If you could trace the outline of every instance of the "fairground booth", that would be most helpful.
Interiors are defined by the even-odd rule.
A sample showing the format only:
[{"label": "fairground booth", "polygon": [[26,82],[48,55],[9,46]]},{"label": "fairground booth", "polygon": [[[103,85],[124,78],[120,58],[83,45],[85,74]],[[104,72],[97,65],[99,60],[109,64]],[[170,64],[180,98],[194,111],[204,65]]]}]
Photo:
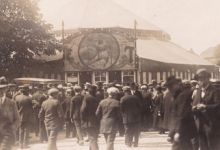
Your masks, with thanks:
[{"label": "fairground booth", "polygon": [[[212,74],[213,78],[219,78],[219,70],[214,65],[195,54],[171,42],[171,37],[163,30],[140,17],[132,13],[128,10],[120,6],[111,0],[71,0],[63,6],[62,11],[56,11],[51,19],[62,18],[61,20],[57,19],[57,24],[60,24],[60,30],[55,30],[54,33],[56,37],[60,37],[64,36],[64,45],[68,47],[69,49],[65,51],[63,56],[64,66],[64,72],[65,82],[69,82],[83,84],[87,82],[94,83],[101,81],[108,83],[117,80],[118,83],[136,82],[140,84],[147,82],[149,83],[152,79],[156,79],[157,81],[164,80],[168,76],[172,74],[180,77],[183,79],[192,79],[198,68],[207,68]],[[61,23],[63,19],[63,30],[61,30]]]}]

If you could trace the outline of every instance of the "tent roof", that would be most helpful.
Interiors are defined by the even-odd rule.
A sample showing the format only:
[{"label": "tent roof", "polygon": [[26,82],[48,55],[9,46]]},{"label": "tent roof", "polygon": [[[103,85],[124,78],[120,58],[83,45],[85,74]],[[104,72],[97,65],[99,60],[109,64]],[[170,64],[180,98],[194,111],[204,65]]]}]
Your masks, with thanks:
[{"label": "tent roof", "polygon": [[61,5],[54,9],[50,11],[47,10],[44,14],[44,18],[47,18],[47,22],[48,22],[54,25],[54,30],[58,30],[62,28],[61,26],[61,22],[64,21],[65,26],[65,30],[68,29],[91,28],[122,28],[133,29],[134,27],[134,20],[138,21],[137,22],[137,29],[163,31],[163,30],[154,25],[150,23],[144,19],[136,15],[128,10],[117,4],[111,0],[66,0],[62,1]]},{"label": "tent roof", "polygon": [[175,44],[169,41],[162,38],[148,37],[144,37],[137,40],[137,55],[142,58],[148,59],[171,64],[193,65],[207,65],[214,66],[211,63],[195,54],[194,54]]}]

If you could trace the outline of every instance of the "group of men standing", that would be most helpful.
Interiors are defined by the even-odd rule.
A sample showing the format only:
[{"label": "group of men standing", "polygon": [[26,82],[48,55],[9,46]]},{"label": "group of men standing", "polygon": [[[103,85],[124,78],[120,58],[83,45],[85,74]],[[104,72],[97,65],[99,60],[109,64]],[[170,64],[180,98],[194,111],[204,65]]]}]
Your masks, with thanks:
[{"label": "group of men standing", "polygon": [[[143,128],[151,126],[147,123],[151,122],[154,128],[159,127],[164,128],[169,130],[168,139],[172,144],[172,150],[220,150],[220,91],[210,83],[210,73],[205,69],[199,69],[194,77],[197,81],[198,87],[193,89],[180,79],[173,76],[168,77],[165,82],[160,85],[153,84],[153,88],[149,89],[147,85],[141,86],[141,92],[133,82],[123,88],[119,88],[113,84],[109,84],[108,88],[103,89],[102,84],[98,83],[94,86],[87,83],[83,90],[78,84],[72,87],[67,84],[65,98],[60,87],[56,88],[52,87],[46,93],[42,92],[42,87],[38,86],[37,91],[30,98],[29,94],[30,90],[28,85],[24,85],[20,86],[20,92],[14,96],[10,96],[10,92],[7,92],[8,86],[4,77],[0,78],[0,143],[3,150],[10,150],[16,139],[19,139],[20,148],[28,148],[30,124],[34,122],[36,126],[36,136],[39,136],[41,142],[48,141],[48,150],[57,150],[56,143],[59,131],[66,125],[66,137],[70,137],[70,131],[75,131],[78,145],[84,145],[84,135],[87,134],[90,144],[90,150],[99,150],[98,137],[99,133],[103,133],[107,145],[106,150],[113,150],[116,134],[118,130],[121,136],[125,134],[125,144],[129,147],[138,147],[140,133]],[[151,112],[152,108],[152,103],[154,103],[154,112]],[[19,127],[19,136],[15,133]],[[150,119],[153,114],[153,121]]]}]

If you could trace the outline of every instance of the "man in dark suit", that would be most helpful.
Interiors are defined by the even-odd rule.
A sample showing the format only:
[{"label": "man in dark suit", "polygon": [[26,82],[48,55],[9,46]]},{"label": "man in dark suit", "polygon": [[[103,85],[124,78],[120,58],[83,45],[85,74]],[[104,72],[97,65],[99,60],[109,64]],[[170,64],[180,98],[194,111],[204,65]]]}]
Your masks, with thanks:
[{"label": "man in dark suit", "polygon": [[71,121],[70,110],[71,101],[72,95],[71,97],[72,91],[71,87],[70,89],[69,87],[66,91],[66,97],[65,99],[61,104],[64,114],[66,129],[66,138],[69,138],[70,134],[71,131],[75,132],[73,129],[74,127]]},{"label": "man in dark suit", "polygon": [[79,145],[84,145],[84,143],[82,133],[81,120],[80,111],[82,104],[83,98],[84,98],[81,94],[81,88],[80,86],[76,86],[74,87],[75,95],[71,100],[70,112],[71,118],[74,123],[76,127],[76,130],[78,142]]},{"label": "man in dark suit", "polygon": [[48,92],[49,97],[50,98],[43,102],[41,109],[39,113],[39,118],[42,120],[44,120],[47,132],[48,138],[48,145],[47,150],[57,150],[56,142],[57,140],[58,133],[62,128],[64,124],[64,114],[58,98],[59,91],[57,89],[53,88],[51,88]]},{"label": "man in dark suit", "polygon": [[198,82],[199,88],[196,92],[193,103],[193,108],[195,115],[197,127],[199,134],[199,146],[200,150],[215,150],[220,149],[220,92],[216,87],[212,86],[209,80],[211,76],[211,74],[205,69],[199,69],[196,74],[195,78]]},{"label": "man in dark suit", "polygon": [[150,128],[151,127],[150,124],[151,114],[150,110],[152,103],[151,98],[151,94],[152,93],[148,92],[148,87],[147,85],[143,85],[142,87],[141,85],[141,91],[143,98],[142,112],[141,116],[141,120],[142,130],[145,130]]},{"label": "man in dark suit", "polygon": [[191,104],[191,97],[190,93],[182,89],[179,78],[178,80],[175,76],[171,76],[167,78],[166,82],[166,86],[172,94],[173,98],[174,98],[174,102],[171,114],[171,122],[169,136],[171,138],[171,142],[173,142],[172,149],[173,150],[192,150],[192,146],[191,139],[195,137],[196,135],[196,128],[194,120],[193,115]]},{"label": "man in dark suit", "polygon": [[19,87],[22,94],[17,96],[16,97],[15,99],[17,104],[19,115],[20,113],[21,119],[21,123],[19,135],[20,148],[26,148],[28,147],[29,133],[29,124],[33,122],[32,107],[31,97],[27,96],[29,95],[29,87],[28,85],[24,85]]},{"label": "man in dark suit", "polygon": [[96,86],[91,86],[89,90],[89,94],[86,94],[83,100],[80,112],[81,112],[82,126],[82,128],[84,128],[88,135],[90,143],[90,150],[95,150],[99,149],[97,142],[98,132],[97,132],[99,125],[99,121],[95,113],[99,103],[98,99],[95,97],[96,93]]},{"label": "man in dark suit", "polygon": [[101,120],[100,132],[103,133],[107,144],[107,146],[106,150],[114,150],[114,142],[117,130],[117,125],[118,121],[121,116],[119,101],[116,100],[117,93],[119,92],[117,88],[113,87],[112,87],[107,90],[108,94],[108,98],[101,101],[97,109],[96,113],[97,117]]},{"label": "man in dark suit", "polygon": [[131,145],[133,137],[134,137],[135,141],[134,142],[134,147],[138,147],[139,135],[140,126],[141,116],[141,106],[137,97],[133,95],[131,95],[131,91],[129,86],[126,86],[122,88],[125,93],[125,96],[121,98],[120,103],[121,110],[123,119],[123,123],[125,126],[125,142],[129,148]]},{"label": "man in dark suit", "polygon": [[131,91],[131,95],[133,95],[137,96],[138,99],[141,105],[143,104],[143,97],[141,92],[139,91],[138,90],[136,85],[135,82],[131,82],[130,85]]},{"label": "man in dark suit", "polygon": [[42,103],[47,99],[43,92],[42,93],[43,86],[44,85],[40,84],[37,86],[37,90],[36,93],[34,93],[32,97],[32,101],[35,119],[35,134],[37,137],[39,132],[40,136],[40,142],[47,141],[47,137],[44,121],[39,119],[38,115],[41,108]]},{"label": "man in dark suit", "polygon": [[97,82],[97,89],[96,98],[100,101],[104,99],[104,93],[103,86],[103,82]]}]

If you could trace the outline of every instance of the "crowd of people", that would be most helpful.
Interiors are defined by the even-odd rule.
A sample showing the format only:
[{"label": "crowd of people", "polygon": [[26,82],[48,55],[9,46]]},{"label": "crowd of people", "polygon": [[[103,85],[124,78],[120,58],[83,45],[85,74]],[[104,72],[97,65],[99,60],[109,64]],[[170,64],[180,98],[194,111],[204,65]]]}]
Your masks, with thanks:
[{"label": "crowd of people", "polygon": [[[7,83],[4,77],[0,77],[0,141],[2,150],[10,150],[17,140],[21,149],[28,148],[30,136],[29,132],[34,131],[35,135],[39,138],[39,142],[48,142],[48,150],[57,150],[56,143],[59,131],[65,126],[66,134],[66,138],[77,138],[77,143],[83,147],[85,141],[90,143],[90,150],[99,150],[98,142],[99,134],[103,134],[106,142],[106,150],[113,150],[116,133],[125,137],[125,144],[129,147],[138,147],[140,133],[145,132],[158,131],[158,134],[164,134],[168,131],[168,136],[167,140],[172,143],[172,150],[220,150],[220,91],[210,83],[211,74],[205,69],[199,69],[195,76],[195,80],[186,80],[173,76],[168,77],[166,81],[162,81],[158,83],[153,79],[151,83],[138,86],[133,82],[124,85],[120,85],[115,82],[107,84],[99,82],[95,85],[86,82],[83,87],[79,85],[73,85],[68,82],[66,86],[60,85],[56,86],[51,84],[46,85],[42,84],[37,85],[37,87],[30,89],[30,85],[21,85],[16,91],[16,85]],[[32,130],[31,125],[35,125]]]}]

